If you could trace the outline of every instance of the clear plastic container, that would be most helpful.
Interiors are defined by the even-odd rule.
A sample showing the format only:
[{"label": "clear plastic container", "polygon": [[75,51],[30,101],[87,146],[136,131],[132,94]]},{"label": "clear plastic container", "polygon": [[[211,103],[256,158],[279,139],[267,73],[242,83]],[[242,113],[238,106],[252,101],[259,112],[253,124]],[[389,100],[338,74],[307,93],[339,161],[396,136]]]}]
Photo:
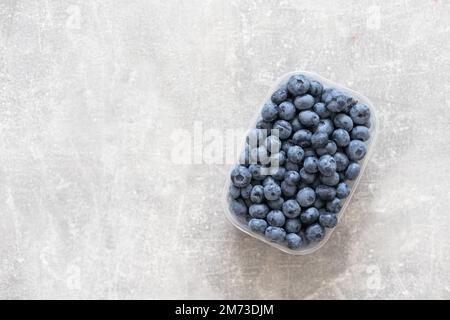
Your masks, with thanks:
[{"label": "clear plastic container", "polygon": [[[338,223],[336,227],[331,229],[326,228],[326,232],[324,238],[319,242],[313,242],[303,246],[296,250],[290,249],[284,244],[269,241],[262,235],[252,232],[249,228],[246,221],[238,217],[229,210],[230,199],[228,192],[231,183],[230,174],[235,165],[239,163],[238,159],[230,168],[226,177],[226,181],[223,193],[224,205],[224,209],[227,217],[233,225],[243,232],[284,252],[295,255],[306,255],[314,252],[323,246],[329,239],[335,229],[339,227],[340,219],[345,212],[360,181],[372,153],[374,144],[377,137],[377,126],[378,126],[375,107],[369,99],[363,95],[359,93],[320,76],[316,73],[304,71],[296,71],[285,74],[278,79],[268,93],[265,99],[255,109],[255,116],[250,125],[249,130],[255,128],[256,122],[260,115],[261,108],[264,103],[270,100],[273,92],[283,84],[285,84],[292,75],[301,74],[311,79],[319,81],[325,87],[330,87],[335,88],[344,93],[356,99],[360,103],[366,104],[370,108],[371,114],[371,125],[369,129],[370,133],[370,139],[365,142],[367,147],[367,153],[363,160],[359,162],[361,169],[360,173],[356,179],[352,181],[347,180],[346,182],[352,190],[343,203],[341,209],[338,214]],[[244,135],[240,150],[244,149],[246,137]]]}]

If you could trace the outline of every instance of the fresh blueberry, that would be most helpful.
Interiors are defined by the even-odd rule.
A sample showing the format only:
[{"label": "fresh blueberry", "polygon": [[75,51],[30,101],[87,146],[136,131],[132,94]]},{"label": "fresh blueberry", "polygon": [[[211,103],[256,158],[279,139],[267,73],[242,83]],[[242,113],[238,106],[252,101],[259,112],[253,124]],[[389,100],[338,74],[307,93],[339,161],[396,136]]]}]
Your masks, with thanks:
[{"label": "fresh blueberry", "polygon": [[251,164],[248,168],[251,174],[253,179],[259,181],[260,181],[264,180],[265,176],[265,175],[262,174],[262,169],[261,165],[257,164]]},{"label": "fresh blueberry", "polygon": [[284,140],[286,141],[282,141],[281,150],[285,152],[287,154],[288,151],[290,147],[294,146],[294,143],[289,140]]},{"label": "fresh blueberry", "polygon": [[337,147],[334,141],[329,141],[325,147],[316,149],[316,151],[317,155],[322,156],[327,154],[332,155],[337,152]]},{"label": "fresh blueberry", "polygon": [[265,186],[264,187],[264,195],[267,200],[272,200],[270,201],[277,200],[281,195],[281,189],[279,185],[274,183],[273,184],[269,184]]},{"label": "fresh blueberry", "polygon": [[327,109],[334,113],[338,113],[344,111],[346,106],[339,103],[338,102],[336,99],[334,99],[328,103],[327,102],[327,106],[326,104]]},{"label": "fresh blueberry", "polygon": [[279,120],[274,123],[272,130],[278,130],[278,135],[279,139],[284,140],[290,137],[290,136],[292,132],[292,127],[290,123],[288,121],[284,120]]},{"label": "fresh blueberry", "polygon": [[286,155],[284,151],[280,151],[280,152],[273,154],[271,154],[270,158],[271,164],[277,166],[275,165],[282,166],[285,164],[286,160]]},{"label": "fresh blueberry", "polygon": [[372,127],[371,126],[371,122],[370,117],[363,125],[368,128]]},{"label": "fresh blueberry", "polygon": [[340,152],[336,152],[333,156],[336,162],[336,170],[338,171],[342,171],[346,169],[349,163],[349,159],[348,158],[344,153]]},{"label": "fresh blueberry", "polygon": [[265,103],[261,111],[261,116],[263,119],[264,120],[269,122],[274,120],[277,118],[278,112],[278,106],[272,102],[270,101],[266,103]]},{"label": "fresh blueberry", "polygon": [[308,157],[316,157],[317,154],[316,153],[314,149],[312,148],[304,148],[304,158],[306,159]]},{"label": "fresh blueberry", "polygon": [[291,120],[295,118],[296,114],[296,110],[294,104],[288,101],[283,101],[279,106],[278,115],[279,113],[279,118],[283,120]]},{"label": "fresh blueberry", "polygon": [[288,233],[285,238],[287,243],[287,245],[289,248],[294,250],[300,248],[302,245],[303,240],[302,239],[298,234],[294,233]]},{"label": "fresh blueberry", "polygon": [[[323,239],[325,235],[325,231],[323,227],[320,224],[316,223],[308,226],[305,233],[307,239],[312,242],[317,242]],[[267,234],[267,229],[266,232]]]},{"label": "fresh blueberry", "polygon": [[259,204],[263,202],[264,200],[264,190],[263,186],[259,185],[257,185],[253,187],[250,195],[250,200],[254,203]]},{"label": "fresh blueberry", "polygon": [[323,208],[326,204],[321,198],[317,197],[316,196],[316,201],[314,203],[314,207],[318,209]]},{"label": "fresh blueberry", "polygon": [[230,203],[230,209],[235,215],[239,216],[243,216],[247,214],[248,209],[243,199],[240,198],[236,200],[232,200]]},{"label": "fresh blueberry", "polygon": [[263,183],[262,182],[263,187],[267,186],[269,184],[278,184],[278,183],[273,177],[269,176],[268,176],[264,178]]},{"label": "fresh blueberry", "polygon": [[229,194],[232,199],[236,199],[240,197],[240,188],[237,187],[232,184],[230,184],[229,189]]},{"label": "fresh blueberry", "polygon": [[324,88],[322,92],[321,100],[326,104],[332,101],[335,96],[336,90],[332,88]]},{"label": "fresh blueberry", "polygon": [[334,228],[337,224],[337,218],[336,214],[331,213],[327,213],[325,214],[321,214],[319,217],[319,222],[323,227],[330,228]]},{"label": "fresh blueberry", "polygon": [[370,109],[367,105],[361,104],[356,104],[351,108],[349,112],[350,116],[355,124],[362,125],[366,123],[369,119],[371,114]]},{"label": "fresh blueberry", "polygon": [[355,126],[351,132],[351,138],[353,139],[357,139],[363,141],[367,141],[370,137],[370,132],[368,128],[364,126]]},{"label": "fresh blueberry", "polygon": [[320,121],[320,117],[316,113],[312,111],[306,110],[307,111],[302,111],[300,112],[298,117],[301,124],[307,127],[313,127],[318,125]]},{"label": "fresh blueberry", "polygon": [[334,172],[331,176],[327,176],[321,175],[320,178],[321,183],[322,183],[328,186],[334,186],[338,184],[340,180],[339,174],[336,172]]},{"label": "fresh blueberry", "polygon": [[247,186],[250,182],[252,178],[252,175],[248,169],[244,166],[237,166],[232,170],[231,175],[231,180],[233,184],[237,187],[241,188]]},{"label": "fresh blueberry", "polygon": [[257,129],[270,130],[272,127],[272,123],[269,121],[264,120],[264,119],[261,118],[257,120],[256,127]]},{"label": "fresh blueberry", "polygon": [[332,176],[336,171],[336,162],[334,158],[330,155],[324,155],[322,156],[321,156],[318,162],[318,169],[322,175],[327,176]]},{"label": "fresh blueberry", "polygon": [[284,224],[284,229],[289,233],[297,233],[299,232],[301,228],[301,224],[300,219],[296,218],[292,219],[286,219],[285,226]]},{"label": "fresh blueberry", "polygon": [[365,143],[359,140],[352,140],[346,149],[346,153],[349,159],[355,161],[361,160],[366,155],[367,151]]},{"label": "fresh blueberry", "polygon": [[334,126],[337,128],[341,128],[349,132],[353,129],[353,122],[351,118],[347,115],[342,113],[338,113],[334,118]]},{"label": "fresh blueberry", "polygon": [[283,213],[279,210],[273,210],[269,212],[266,218],[267,222],[269,223],[269,225],[277,227],[282,227],[285,223],[285,217]]},{"label": "fresh blueberry", "polygon": [[297,116],[295,118],[290,121],[292,128],[292,132],[295,132],[304,128],[305,128],[300,122]]},{"label": "fresh blueberry", "polygon": [[356,179],[358,176],[360,172],[360,165],[357,163],[353,162],[348,165],[347,169],[345,174],[347,179],[352,180]]},{"label": "fresh blueberry", "polygon": [[294,103],[295,107],[299,110],[304,110],[309,109],[313,107],[315,101],[314,97],[308,94],[304,94],[306,95],[298,96],[294,99]]},{"label": "fresh blueberry", "polygon": [[265,237],[270,241],[274,242],[278,242],[280,243],[284,241],[286,236],[286,233],[284,229],[279,227],[277,227],[269,226],[265,231]]},{"label": "fresh blueberry", "polygon": [[281,143],[280,138],[274,135],[269,135],[265,140],[265,145],[267,150],[272,153],[277,153],[280,151],[281,145]]},{"label": "fresh blueberry", "polygon": [[313,189],[309,187],[304,187],[306,188],[302,188],[297,194],[296,199],[298,203],[299,203],[301,207],[307,207],[311,206],[314,202],[316,197],[315,193]]},{"label": "fresh blueberry", "polygon": [[263,219],[256,219],[254,218],[250,220],[248,224],[250,229],[254,232],[264,234],[265,231],[268,225],[266,221]]},{"label": "fresh blueberry", "polygon": [[269,160],[269,155],[267,150],[264,146],[260,146],[260,147],[252,149],[250,152],[250,157],[251,163],[255,164],[256,163],[264,164],[268,164]]},{"label": "fresh blueberry", "polygon": [[316,96],[320,96],[322,93],[323,87],[321,83],[317,81],[313,80],[310,81],[310,86],[309,91],[312,95]]},{"label": "fresh blueberry", "polygon": [[301,212],[301,208],[297,201],[292,199],[285,202],[284,202],[282,206],[282,210],[284,214],[287,218],[295,218],[299,216]]},{"label": "fresh blueberry", "polygon": [[291,197],[295,195],[297,191],[297,189],[296,185],[289,184],[285,181],[282,181],[281,184],[281,190],[283,195],[287,197]]},{"label": "fresh blueberry", "polygon": [[311,137],[311,141],[312,147],[316,149],[319,148],[325,147],[328,142],[328,135],[326,132],[318,131],[318,132],[316,131]]},{"label": "fresh blueberry", "polygon": [[308,225],[313,223],[316,222],[319,216],[319,211],[314,207],[310,207],[301,213],[300,218],[301,222]]},{"label": "fresh blueberry", "polygon": [[311,131],[310,131],[306,129],[301,129],[294,133],[293,137],[292,138],[292,142],[299,146],[303,148],[308,147],[311,145],[311,138],[312,134]]},{"label": "fresh blueberry", "polygon": [[324,103],[320,102],[317,102],[313,107],[313,111],[319,115],[322,119],[327,118],[331,115],[331,113],[326,107]]},{"label": "fresh blueberry", "polygon": [[330,186],[324,185],[320,185],[316,187],[315,191],[318,197],[319,198],[325,201],[330,201],[334,199],[336,195],[336,189]]},{"label": "fresh blueberry", "polygon": [[284,202],[284,199],[281,197],[275,200],[268,200],[267,203],[268,207],[274,210],[279,210],[281,209]]},{"label": "fresh blueberry", "polygon": [[342,207],[342,202],[339,198],[335,198],[331,201],[327,202],[326,206],[326,210],[333,213],[338,213]]},{"label": "fresh blueberry", "polygon": [[350,189],[348,185],[344,182],[342,182],[338,184],[336,188],[336,196],[341,199],[347,198],[350,193]]},{"label": "fresh blueberry", "polygon": [[294,146],[290,147],[287,154],[289,161],[293,162],[294,163],[299,164],[302,160],[304,156],[304,151],[301,147],[297,146]]},{"label": "fresh blueberry", "polygon": [[299,165],[288,160],[287,160],[285,164],[285,167],[287,171],[298,171],[299,169]]},{"label": "fresh blueberry", "polygon": [[316,132],[320,132],[320,131],[324,132],[328,135],[332,134],[333,130],[334,132],[334,127],[333,122],[329,119],[321,119],[318,124],[316,130]]},{"label": "fresh blueberry", "polygon": [[287,88],[290,93],[295,96],[301,95],[306,93],[309,89],[310,87],[310,83],[308,79],[305,76],[301,75],[294,75],[289,78],[287,85]]},{"label": "fresh blueberry", "polygon": [[302,168],[299,173],[301,178],[301,181],[307,184],[311,184],[315,181],[316,177],[316,174],[312,173],[310,173],[306,172],[305,168]]},{"label": "fresh blueberry", "polygon": [[348,132],[344,129],[337,129],[333,131],[332,137],[333,139],[339,147],[343,147],[347,146],[350,142],[350,137]]},{"label": "fresh blueberry", "polygon": [[269,210],[268,206],[265,204],[254,204],[249,207],[249,213],[252,217],[260,219],[264,219],[267,215],[269,211]]},{"label": "fresh blueberry", "polygon": [[271,169],[271,173],[273,177],[277,180],[284,180],[285,172],[286,174],[286,169],[283,167],[275,167]]},{"label": "fresh blueberry", "polygon": [[285,175],[285,182],[291,185],[297,185],[300,181],[300,174],[296,171],[287,171]]},{"label": "fresh blueberry", "polygon": [[240,192],[243,199],[249,199],[250,197],[250,196],[253,186],[250,184],[248,185],[247,186],[240,189]]},{"label": "fresh blueberry", "polygon": [[288,98],[288,94],[287,87],[284,85],[278,89],[272,94],[271,99],[275,104],[279,104],[286,100]]},{"label": "fresh blueberry", "polygon": [[305,158],[304,163],[304,168],[306,172],[311,173],[317,173],[318,171],[318,161],[317,157],[312,156],[310,157]]}]

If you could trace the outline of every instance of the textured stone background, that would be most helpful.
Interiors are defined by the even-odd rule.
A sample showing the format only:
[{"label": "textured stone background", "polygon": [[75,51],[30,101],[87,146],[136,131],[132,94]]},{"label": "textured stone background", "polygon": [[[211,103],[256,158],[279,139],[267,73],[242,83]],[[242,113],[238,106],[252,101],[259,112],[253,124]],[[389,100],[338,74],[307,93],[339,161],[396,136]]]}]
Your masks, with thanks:
[{"label": "textured stone background", "polygon": [[[450,2],[441,0],[425,1],[215,1],[2,1],[0,5],[0,298],[26,298],[436,298],[450,298],[450,213],[448,209],[450,184]],[[177,164],[172,161],[172,133],[179,128],[193,133],[195,120],[207,129],[246,128],[274,80],[286,72],[300,69],[313,71],[367,95],[376,105],[380,122],[379,139],[367,170],[349,208],[329,243],[313,255],[302,257],[288,256],[239,232],[225,219],[221,200],[228,164]]]}]

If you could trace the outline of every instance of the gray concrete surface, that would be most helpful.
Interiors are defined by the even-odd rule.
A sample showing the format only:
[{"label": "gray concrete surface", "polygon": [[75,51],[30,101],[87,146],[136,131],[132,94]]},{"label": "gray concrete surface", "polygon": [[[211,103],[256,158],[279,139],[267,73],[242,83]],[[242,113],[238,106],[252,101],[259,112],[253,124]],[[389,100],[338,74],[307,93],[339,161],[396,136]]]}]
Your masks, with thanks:
[{"label": "gray concrete surface", "polygon": [[[5,1],[0,2],[0,297],[6,299],[47,298],[258,298],[333,299],[450,298],[450,143],[450,3],[446,1],[256,1]],[[286,72],[300,69],[313,71],[365,94],[376,104],[381,125],[375,152],[348,211],[328,244],[315,254],[304,257],[288,256],[239,232],[225,218],[220,198],[228,164],[179,164],[173,162],[173,132],[194,133],[194,126],[221,131],[246,127],[275,79]]]}]

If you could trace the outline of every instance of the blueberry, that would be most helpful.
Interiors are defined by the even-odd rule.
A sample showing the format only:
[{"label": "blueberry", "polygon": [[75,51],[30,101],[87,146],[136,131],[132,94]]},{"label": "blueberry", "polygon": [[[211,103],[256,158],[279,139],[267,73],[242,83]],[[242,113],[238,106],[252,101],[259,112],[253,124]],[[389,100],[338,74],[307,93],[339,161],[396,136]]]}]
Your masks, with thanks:
[{"label": "blueberry", "polygon": [[285,182],[291,185],[295,185],[299,183],[300,181],[300,174],[296,171],[287,171],[285,175]]},{"label": "blueberry", "polygon": [[317,173],[318,171],[318,161],[317,157],[312,156],[310,157],[305,158],[304,163],[303,163],[305,171],[309,173]]},{"label": "blueberry", "polygon": [[365,143],[359,140],[352,140],[346,149],[346,153],[350,160],[357,161],[357,160],[361,160],[366,155],[367,151]]},{"label": "blueberry", "polygon": [[333,131],[332,137],[333,139],[339,147],[343,147],[347,146],[350,142],[350,138],[349,134],[346,130],[342,129],[337,129]]},{"label": "blueberry", "polygon": [[294,104],[288,101],[283,101],[279,106],[278,115],[279,113],[279,118],[285,120],[291,120],[295,118],[296,114],[296,110]]},{"label": "blueberry", "polygon": [[252,232],[264,234],[265,231],[268,225],[266,221],[263,219],[256,219],[254,218],[249,221],[248,225]]},{"label": "blueberry", "polygon": [[311,157],[316,157],[317,154],[316,153],[313,148],[303,148],[304,150],[304,158]]},{"label": "blueberry", "polygon": [[281,197],[276,200],[269,200],[268,199],[267,204],[271,209],[275,210],[277,210],[281,209],[284,202],[284,199]]},{"label": "blueberry", "polygon": [[304,151],[301,147],[297,146],[294,146],[290,147],[287,154],[289,161],[293,162],[294,163],[299,164],[302,160],[304,156]]},{"label": "blueberry", "polygon": [[266,130],[270,130],[272,127],[272,123],[268,121],[263,120],[265,119],[259,118],[261,119],[258,119],[255,126],[257,129]]},{"label": "blueberry", "polygon": [[232,184],[230,184],[229,189],[229,194],[232,199],[236,199],[240,197],[240,188],[237,187]]},{"label": "blueberry", "polygon": [[341,112],[345,110],[345,105],[343,105],[339,103],[334,99],[331,101],[326,105],[327,109],[331,111],[332,112],[337,113]]},{"label": "blueberry", "polygon": [[252,149],[250,152],[250,159],[252,164],[258,163],[263,164],[268,164],[269,160],[269,155],[266,148],[264,146],[260,146],[260,147]]},{"label": "blueberry", "polygon": [[289,141],[282,141],[281,150],[285,152],[287,154],[288,151],[290,147],[294,146],[294,143],[288,140]]},{"label": "blueberry", "polygon": [[265,187],[266,186],[269,184],[278,184],[278,183],[273,177],[269,176],[265,177],[267,178],[264,178],[262,185]]},{"label": "blueberry", "polygon": [[334,158],[332,156],[328,155],[325,155],[321,156],[318,162],[318,169],[322,175],[327,176],[332,176],[336,171],[336,162]]},{"label": "blueberry", "polygon": [[342,207],[342,203],[340,199],[339,198],[335,198],[331,201],[327,202],[326,206],[326,210],[330,212],[335,213],[339,212]]},{"label": "blueberry", "polygon": [[301,207],[307,207],[311,206],[314,202],[316,197],[315,193],[313,189],[309,187],[304,187],[306,188],[302,188],[297,194],[296,199],[298,203],[299,203]]},{"label": "blueberry", "polygon": [[322,84],[320,82],[313,80],[310,81],[310,86],[309,91],[312,95],[316,96],[320,96],[322,94],[323,88]]},{"label": "blueberry", "polygon": [[267,205],[265,204],[254,204],[249,207],[249,213],[252,217],[262,219],[266,217],[269,211],[269,209]]},{"label": "blueberry", "polygon": [[248,185],[247,186],[240,189],[240,192],[243,199],[249,199],[250,197],[250,196],[253,186],[250,184]]},{"label": "blueberry", "polygon": [[364,126],[355,126],[351,132],[351,138],[353,139],[357,139],[363,141],[367,141],[370,137],[370,132],[368,128]]},{"label": "blueberry", "polygon": [[278,167],[274,169],[271,169],[271,173],[273,177],[277,180],[283,180],[286,172],[286,169],[283,167]]},{"label": "blueberry", "polygon": [[285,223],[284,228],[288,233],[297,233],[299,232],[301,228],[301,224],[300,219],[296,218],[292,219],[286,219]]},{"label": "blueberry", "polygon": [[331,114],[331,113],[326,107],[324,103],[320,102],[317,102],[313,107],[313,111],[319,115],[322,119],[324,118],[328,118]]},{"label": "blueberry", "polygon": [[299,146],[303,148],[305,147],[309,147],[311,144],[311,138],[312,134],[311,131],[310,131],[306,129],[301,129],[294,133],[293,137],[292,138],[292,142]]},{"label": "blueberry", "polygon": [[292,127],[290,123],[288,121],[284,120],[279,120],[274,123],[272,130],[278,130],[278,135],[279,139],[284,140],[290,137],[290,136],[292,132]]},{"label": "blueberry", "polygon": [[322,183],[328,186],[334,186],[338,184],[340,180],[340,177],[338,173],[336,172],[334,172],[331,176],[327,176],[321,175],[320,178],[321,183]]},{"label": "blueberry", "polygon": [[266,103],[265,103],[261,111],[261,117],[266,121],[272,121],[276,119],[278,114],[278,106],[272,102],[270,101]]},{"label": "blueberry", "polygon": [[297,191],[297,189],[296,185],[289,184],[285,181],[281,182],[281,190],[283,195],[287,197],[291,197],[295,195]]},{"label": "blueberry", "polygon": [[305,210],[305,211],[301,213],[300,218],[301,222],[308,225],[313,223],[316,222],[319,216],[319,211],[314,207],[312,207]]},{"label": "blueberry", "polygon": [[356,179],[358,176],[360,172],[360,165],[357,163],[353,162],[352,164],[351,162],[347,168],[345,175],[347,179],[352,180]]},{"label": "blueberry", "polygon": [[328,142],[328,135],[326,132],[318,131],[319,132],[315,132],[311,137],[311,143],[313,148],[320,148],[325,147]]},{"label": "blueberry", "polygon": [[301,181],[307,184],[311,184],[315,181],[316,177],[316,174],[312,173],[310,173],[306,172],[305,168],[302,168],[299,173],[301,178]]},{"label": "blueberry", "polygon": [[285,164],[285,167],[287,171],[298,171],[299,169],[299,165],[288,160],[287,160]]},{"label": "blueberry", "polygon": [[302,239],[298,234],[294,233],[288,233],[285,238],[287,243],[287,245],[289,248],[294,250],[300,248],[302,244],[303,240]]},{"label": "blueberry", "polygon": [[269,241],[276,242],[282,242],[285,240],[286,234],[285,230],[283,228],[270,226],[265,230],[265,236]]},{"label": "blueberry", "polygon": [[336,196],[341,199],[347,198],[350,193],[350,189],[348,185],[344,182],[342,182],[338,184],[336,188]]},{"label": "blueberry", "polygon": [[337,152],[337,147],[335,143],[336,142],[331,141],[330,140],[324,148],[320,148],[316,149],[316,151],[317,155],[321,156],[327,154],[332,155]]},{"label": "blueberry", "polygon": [[271,135],[266,138],[264,143],[266,147],[267,150],[272,153],[277,153],[280,151],[281,145],[281,143],[280,138],[274,135]]},{"label": "blueberry", "polygon": [[[325,235],[325,231],[323,227],[316,223],[308,226],[305,233],[307,239],[312,242],[316,242],[321,240],[323,239]],[[267,234],[267,229],[266,232]]]},{"label": "blueberry", "polygon": [[247,214],[248,209],[243,199],[240,198],[236,200],[232,200],[230,203],[230,209],[235,215],[239,216],[243,216]]},{"label": "blueberry", "polygon": [[317,197],[325,201],[330,201],[334,199],[336,195],[336,189],[330,186],[324,185],[318,185],[315,190]]},{"label": "blueberry", "polygon": [[295,107],[299,110],[304,110],[312,108],[315,102],[315,101],[314,97],[308,94],[304,94],[306,95],[298,96],[294,99],[294,103]]},{"label": "blueberry", "polygon": [[273,154],[271,154],[270,159],[272,165],[277,165],[281,166],[285,164],[286,160],[286,155],[284,151],[280,151],[280,152]]},{"label": "blueberry", "polygon": [[315,112],[307,110],[308,111],[302,111],[300,112],[298,117],[301,124],[307,127],[313,127],[318,125],[320,121],[320,117]]},{"label": "blueberry", "polygon": [[267,200],[277,200],[281,195],[281,189],[279,185],[274,183],[273,184],[269,184],[265,186],[264,187],[264,195]]},{"label": "blueberry", "polygon": [[284,214],[287,218],[295,218],[299,216],[301,212],[301,208],[299,204],[296,200],[291,199],[284,202],[282,206],[282,210]]},{"label": "blueberry", "polygon": [[269,223],[269,225],[277,227],[282,227],[285,223],[285,217],[283,213],[279,210],[273,210],[269,212],[266,218],[267,222]]},{"label": "blueberry", "polygon": [[324,207],[326,204],[323,200],[318,197],[316,197],[316,201],[314,203],[314,208],[315,208],[319,209]]},{"label": "blueberry", "polygon": [[361,104],[356,104],[351,108],[349,112],[350,116],[355,124],[363,125],[364,124],[369,120],[371,113],[370,114],[370,109],[367,105]]},{"label": "blueberry", "polygon": [[295,117],[294,119],[290,121],[292,128],[292,132],[295,132],[304,128],[304,127],[300,122],[298,118],[299,117]]},{"label": "blueberry", "polygon": [[334,228],[337,224],[337,218],[336,214],[331,213],[327,213],[325,214],[321,214],[319,217],[319,222],[323,227],[330,228]]},{"label": "blueberry", "polygon": [[329,119],[321,119],[318,124],[316,130],[316,132],[320,132],[321,131],[327,133],[329,136],[334,131],[334,127],[333,122]]},{"label": "blueberry", "polygon": [[332,88],[324,88],[322,92],[321,100],[326,104],[332,101],[335,96],[336,90]]},{"label": "blueberry", "polygon": [[257,164],[251,164],[248,168],[251,174],[253,179],[259,181],[264,180],[265,177],[266,176],[262,174],[262,169],[261,165]]},{"label": "blueberry", "polygon": [[337,128],[341,128],[349,132],[353,129],[353,122],[351,118],[347,115],[342,113],[338,113],[334,118],[334,126]]},{"label": "blueberry", "polygon": [[305,76],[301,75],[294,75],[289,78],[287,85],[287,88],[290,93],[295,96],[301,95],[306,93],[309,89],[310,87],[310,83],[308,79]]},{"label": "blueberry", "polygon": [[247,167],[241,166],[237,166],[232,170],[231,175],[231,180],[233,184],[237,187],[241,188],[247,186],[250,182],[252,178],[252,174],[250,172]]},{"label": "blueberry", "polygon": [[259,204],[263,202],[264,200],[264,190],[263,186],[259,185],[257,185],[253,187],[250,194],[250,200],[254,203]]},{"label": "blueberry", "polygon": [[368,128],[372,127],[371,126],[371,122],[370,117],[363,125]]},{"label": "blueberry", "polygon": [[340,152],[336,152],[333,156],[336,162],[336,170],[338,171],[342,171],[346,169],[349,163],[349,159],[348,158],[344,153]]},{"label": "blueberry", "polygon": [[276,103],[274,104],[279,104],[286,100],[288,97],[288,92],[286,86],[282,86],[273,93],[271,97],[272,102]]}]

